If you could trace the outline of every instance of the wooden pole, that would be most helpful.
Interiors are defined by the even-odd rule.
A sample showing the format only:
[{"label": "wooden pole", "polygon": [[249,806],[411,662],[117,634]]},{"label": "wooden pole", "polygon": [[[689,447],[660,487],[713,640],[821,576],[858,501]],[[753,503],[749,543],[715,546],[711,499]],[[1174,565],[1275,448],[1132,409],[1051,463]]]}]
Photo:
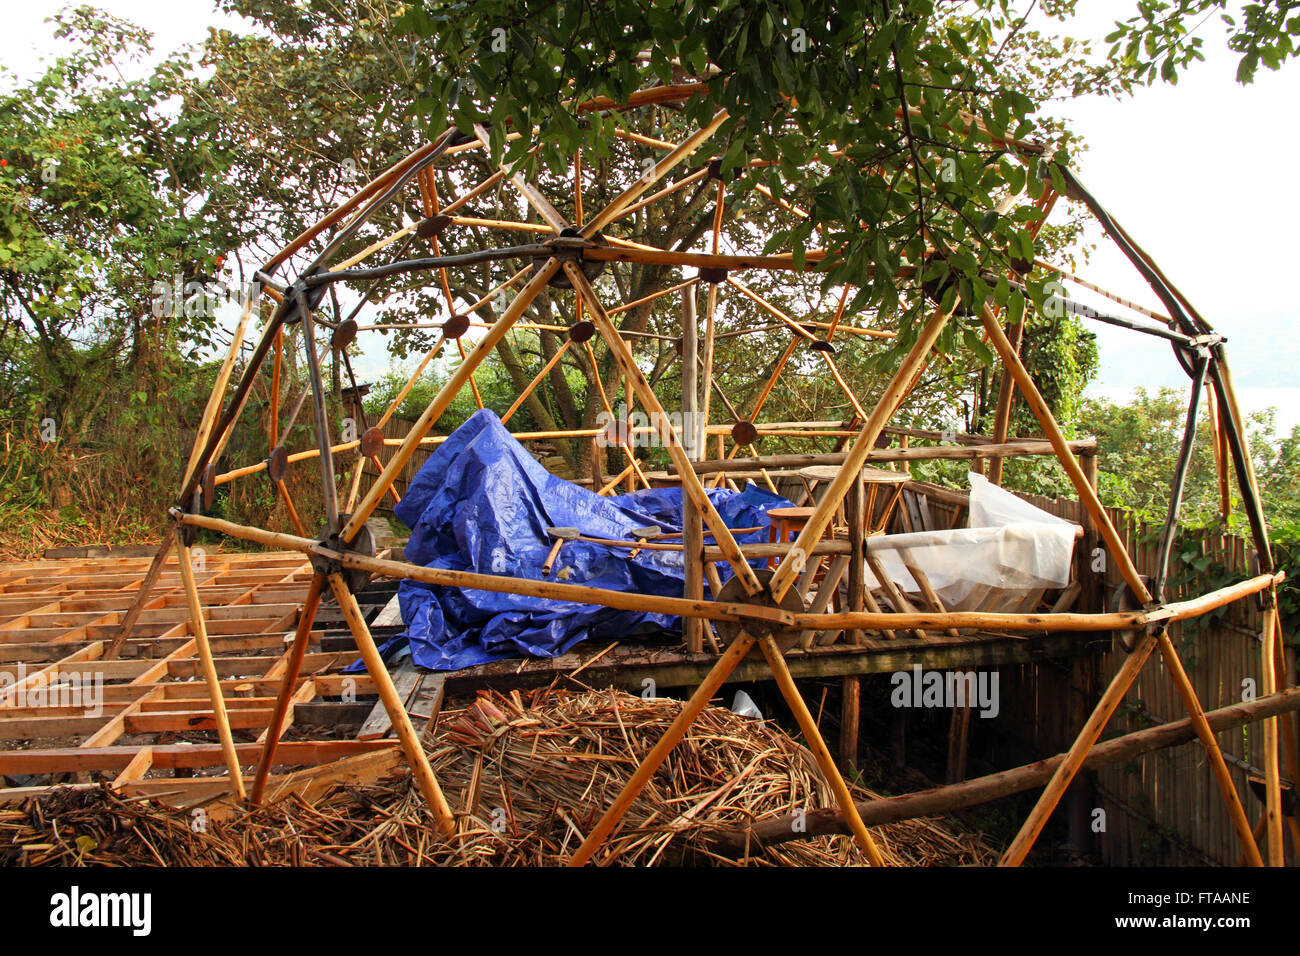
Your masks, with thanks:
[{"label": "wooden pole", "polygon": [[572,338],[566,339],[563,344],[555,353],[533,380],[525,387],[512,405],[501,418],[502,424],[506,424],[509,420],[542,380],[562,358],[565,352],[573,342]]},{"label": "wooden pole", "polygon": [[[707,454],[707,426],[711,419],[712,393],[715,340],[715,325],[717,298],[717,284],[709,284],[706,297],[705,328],[705,336],[703,356],[703,376],[699,401],[699,429],[700,441],[696,447]],[[698,454],[691,457],[702,457]]]},{"label": "wooden pole", "polygon": [[513,324],[547,285],[560,266],[559,260],[553,257],[548,260],[518,294],[501,317],[478,342],[467,360],[459,365],[408,433],[404,441],[360,503],[342,532],[343,540],[351,542],[378,505],[389,487],[408,462],[422,439],[443,413],[475,369],[493,349]]},{"label": "wooden pole", "polygon": [[[1023,861],[1043,825],[1097,738],[1158,640],[1167,667],[1205,749],[1231,817],[1242,841],[1254,849],[1251,830],[1215,737],[1210,730],[1194,690],[1163,627],[1158,638],[1148,635],[1140,644],[1145,653],[1136,650],[1118,673],[1070,752],[1073,758],[1063,763],[1002,860],[1005,865],[1017,865]],[[1098,529],[1129,588],[1141,604],[1149,604],[1153,600],[1116,531],[1053,416],[987,303],[982,314],[985,329],[1012,377],[1057,452],[1057,456]],[[1127,679],[1122,689],[1115,686],[1122,674]],[[1129,665],[1140,656],[1137,667],[1130,670]]]},{"label": "wooden pole", "polygon": [[103,660],[116,660],[123,646],[138,619],[154,588],[173,545],[173,537],[169,532],[164,538],[150,565],[130,606],[122,620],[110,644],[103,654]]},{"label": "wooden pole", "polygon": [[656,163],[655,167],[625,190],[581,229],[581,234],[588,239],[627,213],[626,208],[634,202],[675,167],[684,161],[715,133],[727,118],[726,111],[719,111],[709,123]]},{"label": "wooden pole", "polygon": [[[1281,802],[1279,734],[1278,717],[1268,717],[1264,722],[1265,813],[1268,838],[1268,865],[1272,867],[1285,866]],[[1271,696],[1277,692],[1277,680],[1275,642],[1277,637],[1276,619],[1277,609],[1275,599],[1264,609],[1261,647],[1262,691],[1265,696]]]},{"label": "wooden pole", "polygon": [[856,674],[843,677],[842,685],[840,752],[840,761],[846,772],[856,768],[860,733],[860,705],[861,679]]},{"label": "wooden pole", "polygon": [[[865,580],[867,527],[871,517],[867,512],[867,499],[862,474],[859,470],[845,498],[845,508],[850,548],[848,571],[848,611],[853,612],[863,612],[866,606],[866,584]],[[845,632],[849,643],[860,646],[863,642],[864,635],[861,629],[851,629]]]},{"label": "wooden pole", "polygon": [[235,748],[219,679],[214,663],[206,627],[202,604],[194,574],[191,551],[182,538],[183,530],[178,525],[175,531],[177,537],[178,563],[189,607],[191,627],[200,659],[201,669],[208,687],[210,700],[221,746],[230,778],[231,791],[238,799],[244,800],[245,792],[238,756]]},{"label": "wooden pole", "polygon": [[[698,421],[698,326],[696,310],[695,284],[682,290],[682,431],[688,457],[695,459],[700,457],[703,438]],[[689,600],[702,600],[704,589],[704,540],[702,515],[689,494],[682,493],[683,518],[684,586],[683,597]],[[684,641],[689,654],[702,653],[704,629],[710,625],[699,618],[683,618]]]},{"label": "wooden pole", "polygon": [[454,817],[430,766],[422,745],[376,646],[354,597],[340,574],[330,574],[329,583],[395,731],[419,788],[436,820],[440,832],[446,837],[453,837],[455,830]]},{"label": "wooden pole", "polygon": [[223,398],[227,389],[234,365],[242,347],[243,337],[251,316],[257,298],[250,293],[246,294],[246,302],[233,334],[229,351],[219,370],[197,431],[194,443],[184,473],[181,488],[185,487],[193,476],[196,464],[208,440],[217,417],[221,410]]},{"label": "wooden pole", "polygon": [[[1129,630],[1194,618],[1283,581],[1285,575],[1260,575],[1192,599],[1143,610],[1094,614],[1060,612],[1036,614],[983,612],[863,613],[819,614],[790,612],[765,605],[714,601],[693,602],[673,597],[663,597],[563,583],[420,566],[324,549],[314,540],[237,524],[207,516],[186,514],[173,508],[172,514],[179,522],[280,549],[293,550],[337,560],[346,568],[366,571],[392,578],[406,578],[449,587],[483,590],[678,616],[692,616],[736,622],[754,619],[791,628],[815,630],[857,628],[868,630],[956,627],[992,631],[1090,631]],[[744,554],[763,558],[769,545],[747,545]],[[825,553],[835,553],[840,549],[828,546]]]},{"label": "wooden pole", "polygon": [[[932,817],[983,804],[1044,785],[1067,755],[1060,754],[1031,764],[948,785],[892,797],[867,800],[856,804],[862,820],[871,827],[922,817]],[[792,816],[770,818],[745,829],[720,834],[715,846],[732,856],[759,847],[834,833],[849,833],[848,826],[835,807],[806,813],[804,830],[794,830]],[[1194,741],[1196,734],[1188,718],[1117,737],[1098,744],[1088,756],[1084,767],[1089,770],[1121,765],[1153,751]],[[1216,732],[1223,732],[1269,716],[1293,713],[1300,709],[1300,689],[1291,689],[1274,695],[1231,705],[1206,714]]]},{"label": "wooden pole", "polygon": [[637,797],[735,668],[753,647],[754,638],[745,632],[741,632],[720,657],[668,728],[628,781],[614,802],[605,812],[568,863],[571,868],[585,865],[613,831]]},{"label": "wooden pole", "polygon": [[782,693],[793,713],[808,746],[834,793],[838,804],[857,842],[872,866],[883,867],[885,862],[857,811],[856,804],[825,743],[810,712],[797,687],[774,638],[767,636],[760,641],[760,647]]},{"label": "wooden pole", "polygon": [[925,360],[949,319],[950,313],[939,309],[919,334],[916,341],[886,388],[874,410],[848,452],[843,468],[826,490],[821,501],[802,529],[789,555],[780,563],[769,585],[773,597],[780,602],[801,571],[810,548],[822,535],[833,514],[842,501],[855,475],[860,473],[868,455],[884,427],[896,411],[913,374]]},{"label": "wooden pole", "polygon": [[617,362],[646,409],[657,422],[669,455],[682,473],[683,494],[690,495],[714,536],[718,547],[728,554],[728,561],[749,595],[761,593],[762,586],[740,550],[733,535],[712,504],[698,478],[689,466],[689,460],[656,395],[638,366],[629,348],[608,316],[583,272],[569,261],[563,266],[575,289],[582,292],[588,308]]},{"label": "wooden pole", "polygon": [[325,584],[325,576],[316,572],[311,580],[300,611],[294,637],[275,704],[249,798],[249,803],[254,806],[261,804],[275,753],[283,730],[283,722],[295,689],[310,639],[310,635]]}]

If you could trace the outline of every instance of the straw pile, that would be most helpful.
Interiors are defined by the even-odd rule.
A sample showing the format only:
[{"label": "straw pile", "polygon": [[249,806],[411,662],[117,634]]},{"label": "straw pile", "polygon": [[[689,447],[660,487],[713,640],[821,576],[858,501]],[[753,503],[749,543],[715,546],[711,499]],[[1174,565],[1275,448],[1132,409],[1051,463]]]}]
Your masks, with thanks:
[{"label": "straw pile", "polygon": [[[338,788],[310,804],[294,794],[271,806],[212,819],[197,833],[191,813],[102,790],[56,790],[15,810],[0,809],[0,864],[192,865],[557,865],[571,854],[681,708],[680,702],[605,690],[569,695],[551,693],[527,708],[518,696],[483,695],[466,710],[446,714],[429,759],[459,822],[457,838],[443,841],[408,774],[359,788]],[[595,861],[621,865],[852,865],[866,862],[849,836],[786,843],[738,861],[710,853],[709,834],[764,818],[831,805],[832,795],[808,751],[775,727],[709,707],[658,772]],[[895,865],[980,864],[992,861],[991,850],[977,838],[938,821],[911,820],[872,829],[886,861]]]}]

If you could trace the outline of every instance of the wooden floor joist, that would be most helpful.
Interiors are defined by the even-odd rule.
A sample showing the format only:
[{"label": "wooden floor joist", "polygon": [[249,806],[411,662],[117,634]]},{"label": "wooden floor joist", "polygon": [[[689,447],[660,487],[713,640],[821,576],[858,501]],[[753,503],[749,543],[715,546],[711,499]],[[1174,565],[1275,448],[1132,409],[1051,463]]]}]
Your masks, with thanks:
[{"label": "wooden floor joist", "polygon": [[[200,668],[195,637],[175,555],[163,568],[116,660],[104,659],[104,651],[136,597],[150,563],[148,556],[89,555],[0,566],[0,776],[7,785],[54,775],[99,773],[105,779],[136,790],[157,788],[158,775],[222,767],[212,700]],[[256,762],[257,736],[266,732],[287,650],[285,638],[295,627],[311,569],[301,554],[202,553],[196,549],[192,566],[218,678],[241,766]],[[309,652],[281,734],[292,729],[296,706],[331,697],[374,695],[368,676],[338,673],[357,658],[353,648]],[[306,742],[293,739],[282,744],[276,766],[311,766],[374,749],[357,741]],[[330,626],[342,627],[336,615],[322,614],[310,636],[317,649]],[[182,733],[192,742],[179,747],[159,742]],[[188,792],[194,784],[168,780]]]}]

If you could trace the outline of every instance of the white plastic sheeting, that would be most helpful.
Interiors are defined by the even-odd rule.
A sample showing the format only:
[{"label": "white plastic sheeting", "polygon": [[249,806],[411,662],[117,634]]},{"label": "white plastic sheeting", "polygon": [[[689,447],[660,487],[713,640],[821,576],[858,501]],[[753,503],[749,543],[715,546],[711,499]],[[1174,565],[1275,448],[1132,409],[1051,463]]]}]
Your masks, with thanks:
[{"label": "white plastic sheeting", "polygon": [[[948,610],[976,607],[987,610],[1014,608],[1029,591],[1045,588],[1061,588],[1069,584],[1076,525],[1046,512],[989,482],[984,476],[970,473],[970,526],[966,528],[881,536],[869,539],[867,548],[893,582],[910,595],[922,591],[907,568],[909,564],[923,572]],[[879,586],[869,568],[866,581],[870,588]]]}]

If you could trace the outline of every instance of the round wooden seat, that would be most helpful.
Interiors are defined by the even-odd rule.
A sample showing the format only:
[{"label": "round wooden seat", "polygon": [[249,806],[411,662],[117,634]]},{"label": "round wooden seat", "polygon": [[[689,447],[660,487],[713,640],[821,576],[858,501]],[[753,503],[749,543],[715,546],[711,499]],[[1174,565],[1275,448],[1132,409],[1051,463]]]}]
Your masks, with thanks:
[{"label": "round wooden seat", "polygon": [[[774,507],[767,511],[769,522],[769,543],[793,541],[797,537],[816,510],[814,507],[796,507]],[[775,559],[768,559],[768,567],[776,567]]]},{"label": "round wooden seat", "polygon": [[873,467],[864,467],[861,473],[864,481],[870,484],[904,484],[911,478],[910,474],[902,470],[895,470]]}]

